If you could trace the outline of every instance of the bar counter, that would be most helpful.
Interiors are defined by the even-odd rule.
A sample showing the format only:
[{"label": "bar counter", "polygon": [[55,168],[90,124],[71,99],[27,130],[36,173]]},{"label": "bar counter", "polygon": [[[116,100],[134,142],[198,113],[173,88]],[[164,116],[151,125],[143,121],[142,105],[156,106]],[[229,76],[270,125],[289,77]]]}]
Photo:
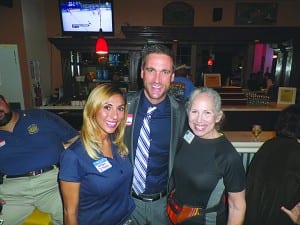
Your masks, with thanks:
[{"label": "bar counter", "polygon": [[277,119],[280,112],[284,109],[290,105],[278,104],[273,102],[266,105],[226,105],[222,106],[225,115],[225,119],[223,125],[223,130],[228,131],[247,131],[251,130],[253,124],[257,124],[261,125],[264,131],[270,131],[274,130]]},{"label": "bar counter", "polygon": [[281,104],[277,104],[274,102],[272,102],[267,105],[223,105],[222,108],[224,112],[231,111],[281,111],[287,107],[289,105]]},{"label": "bar counter", "polygon": [[254,140],[254,137],[251,131],[228,131],[224,132],[225,136],[230,140],[235,148],[241,155],[241,156],[245,170],[248,167],[255,153],[257,152],[264,142],[272,138],[276,135],[274,131],[262,131],[262,132],[259,136],[257,141]]},{"label": "bar counter", "polygon": [[[276,112],[281,111],[287,107],[288,105],[281,104],[277,104],[272,102],[272,103],[269,104],[265,106],[255,105],[223,105],[222,108],[224,112],[235,111],[237,112],[240,111],[278,111]],[[41,109],[52,110],[83,110],[84,106],[61,105],[46,105],[48,106],[43,106],[37,107]]]},{"label": "bar counter", "polygon": [[[269,131],[274,130],[274,126],[280,111],[287,107],[289,105],[278,105],[275,103],[271,103],[266,106],[246,105],[223,105],[222,108],[224,112],[225,118],[222,129],[225,131],[250,131],[253,124],[261,124],[263,131]],[[82,117],[82,111],[84,107],[83,105],[78,106],[64,105],[57,105],[53,106],[49,105],[47,106],[41,106],[38,108],[51,111],[61,116],[77,129],[81,129]]]},{"label": "bar counter", "polygon": [[68,122],[71,126],[72,125],[75,129],[80,130],[83,122],[82,115],[84,106],[80,106],[62,105],[48,105],[46,106],[41,106],[37,108],[42,109],[43,109],[54,113],[58,115]]},{"label": "bar counter", "polygon": [[227,138],[232,142],[244,142],[257,143],[264,142],[274,137],[275,135],[275,131],[262,131],[257,140],[259,141],[254,141],[254,137],[251,131],[225,131],[224,133]]},{"label": "bar counter", "polygon": [[[286,105],[252,106],[244,106],[224,106],[223,109],[226,119],[225,124],[227,127],[227,129],[223,129],[225,135],[232,143],[235,148],[241,155],[242,161],[246,170],[250,163],[255,153],[261,146],[265,141],[274,137],[276,133],[271,128],[274,124],[280,111],[287,107]],[[63,118],[72,125],[75,129],[80,130],[82,125],[82,114],[83,106],[42,106],[38,108],[51,111],[57,114]],[[263,130],[259,137],[258,136],[258,141],[255,141],[253,135],[251,131],[252,125],[255,123],[261,124]],[[269,129],[266,129],[266,123],[269,123]]]},{"label": "bar counter", "polygon": [[37,108],[42,109],[43,109],[51,111],[52,110],[83,110],[84,106],[80,106],[64,105],[47,105],[45,106],[41,106]]},{"label": "bar counter", "polygon": [[256,142],[254,139],[254,137],[251,131],[226,131],[228,132],[224,132],[225,136],[227,137],[229,141],[231,141],[233,145],[237,150],[238,152],[243,153],[255,153],[261,146],[264,142],[276,136],[275,131],[263,131],[259,136]]}]

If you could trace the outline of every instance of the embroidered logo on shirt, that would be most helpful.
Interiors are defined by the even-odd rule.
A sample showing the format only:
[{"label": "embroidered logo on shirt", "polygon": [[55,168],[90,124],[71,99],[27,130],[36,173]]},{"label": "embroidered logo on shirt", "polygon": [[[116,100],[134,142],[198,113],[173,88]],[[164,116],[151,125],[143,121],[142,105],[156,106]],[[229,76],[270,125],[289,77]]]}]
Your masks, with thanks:
[{"label": "embroidered logo on shirt", "polygon": [[38,126],[36,125],[38,124],[31,124],[27,129],[29,133],[30,134],[34,134],[38,132],[39,130]]},{"label": "embroidered logo on shirt", "polygon": [[1,139],[0,140],[0,147],[2,147],[6,144],[5,140]]}]

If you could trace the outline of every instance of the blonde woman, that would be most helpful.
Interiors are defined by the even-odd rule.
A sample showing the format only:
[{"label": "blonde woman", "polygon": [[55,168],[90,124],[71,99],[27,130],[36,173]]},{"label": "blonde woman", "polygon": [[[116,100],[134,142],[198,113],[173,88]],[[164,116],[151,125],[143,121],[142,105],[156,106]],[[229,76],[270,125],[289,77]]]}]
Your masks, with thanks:
[{"label": "blonde woman", "polygon": [[102,84],[93,89],[88,98],[83,113],[83,123],[80,138],[63,153],[61,159],[61,166],[59,177],[63,199],[64,207],[64,215],[65,225],[97,225],[102,224],[109,225],[130,224],[130,216],[134,208],[134,204],[130,194],[130,187],[132,176],[132,166],[128,158],[128,150],[123,142],[124,130],[126,125],[127,111],[126,101],[121,91],[115,86],[108,84]]}]

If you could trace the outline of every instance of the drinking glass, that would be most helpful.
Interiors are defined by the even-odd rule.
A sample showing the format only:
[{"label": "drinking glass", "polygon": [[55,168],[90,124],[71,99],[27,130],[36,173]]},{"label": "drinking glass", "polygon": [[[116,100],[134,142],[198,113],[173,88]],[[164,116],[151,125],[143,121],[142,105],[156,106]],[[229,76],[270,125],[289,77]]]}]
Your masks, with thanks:
[{"label": "drinking glass", "polygon": [[255,123],[252,127],[252,133],[254,136],[254,140],[257,141],[258,141],[258,138],[262,131],[262,129],[260,125],[256,124]]}]

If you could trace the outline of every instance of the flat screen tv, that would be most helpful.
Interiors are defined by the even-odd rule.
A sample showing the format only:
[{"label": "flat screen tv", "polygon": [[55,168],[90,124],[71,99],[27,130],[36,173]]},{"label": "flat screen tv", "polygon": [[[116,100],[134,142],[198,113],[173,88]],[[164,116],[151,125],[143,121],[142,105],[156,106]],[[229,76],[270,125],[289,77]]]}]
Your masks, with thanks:
[{"label": "flat screen tv", "polygon": [[[60,13],[61,21],[62,34],[68,36],[98,36],[100,27],[101,27],[103,36],[110,35],[114,35],[113,3],[112,0],[78,0],[74,1],[66,0],[59,0],[59,9]],[[99,25],[101,20],[101,26]]]}]

